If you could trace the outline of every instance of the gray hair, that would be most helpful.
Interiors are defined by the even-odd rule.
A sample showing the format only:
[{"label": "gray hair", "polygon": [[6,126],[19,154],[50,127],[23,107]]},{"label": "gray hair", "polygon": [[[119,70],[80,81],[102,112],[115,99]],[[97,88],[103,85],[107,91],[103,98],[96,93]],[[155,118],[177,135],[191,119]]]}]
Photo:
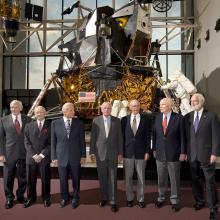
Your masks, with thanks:
[{"label": "gray hair", "polygon": [[14,100],[10,102],[10,106],[11,108],[14,104],[15,105],[19,106],[21,112],[23,109],[23,105],[21,101],[17,100]]},{"label": "gray hair", "polygon": [[202,94],[198,93],[196,93],[192,96],[193,98],[193,96],[198,98],[200,104],[201,102],[202,106],[205,102],[205,98]]}]

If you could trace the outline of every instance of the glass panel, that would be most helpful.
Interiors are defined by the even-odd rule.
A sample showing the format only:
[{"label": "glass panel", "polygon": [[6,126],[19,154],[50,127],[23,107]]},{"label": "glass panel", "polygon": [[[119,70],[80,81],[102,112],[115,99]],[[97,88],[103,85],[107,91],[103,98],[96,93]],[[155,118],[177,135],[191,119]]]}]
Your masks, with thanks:
[{"label": "glass panel", "polygon": [[96,7],[96,0],[88,0],[90,1],[86,0],[81,0],[80,3],[81,1],[81,5],[87,7],[91,9],[95,9]]},{"label": "glass panel", "polygon": [[[156,41],[158,38],[159,42],[166,34],[166,29],[164,28],[154,28],[152,32],[152,41]],[[153,25],[160,25],[165,23],[159,22],[153,22]],[[166,50],[166,44],[163,44],[160,49],[162,50]],[[163,42],[165,40],[164,38]]]},{"label": "glass panel", "polygon": [[[168,40],[168,50],[181,50],[181,33],[180,35],[181,29],[179,28],[174,29],[170,34],[169,33],[168,39],[172,39],[170,40]],[[168,32],[172,29],[168,28]]]},{"label": "glass panel", "polygon": [[166,68],[167,70],[167,66],[166,62],[167,56],[165,55],[159,55],[159,59],[162,75],[163,82],[164,80],[165,82],[167,78],[166,77],[167,73]]},{"label": "glass panel", "polygon": [[164,12],[157,12],[157,11],[153,9],[153,4],[151,4],[151,16],[154,17],[166,17],[166,13]]},{"label": "glass panel", "polygon": [[46,82],[50,77],[51,79],[51,74],[56,72],[56,69],[57,71],[59,64],[60,58],[59,56],[57,57],[47,57],[46,60]]},{"label": "glass panel", "polygon": [[176,71],[181,70],[181,55],[169,55],[168,60],[168,79],[170,75],[171,75]]},{"label": "glass panel", "polygon": [[[49,49],[49,48],[61,35],[61,31],[47,31],[47,39],[46,48]],[[58,46],[60,43],[59,41],[57,44],[52,47],[49,51],[50,52],[59,52]]]},{"label": "glass panel", "polygon": [[10,89],[10,79],[11,73],[10,75],[11,69],[11,64],[10,66],[11,60],[13,58],[9,57],[4,57],[4,89]]},{"label": "glass panel", "polygon": [[[20,44],[21,41],[25,39],[26,35],[26,32],[22,31],[18,31],[15,38],[16,39],[16,43],[14,45],[13,43],[13,48],[14,48],[19,44]],[[25,53],[27,49],[27,41],[25,41],[14,51],[17,53]]]},{"label": "glass panel", "polygon": [[61,17],[62,9],[62,4],[60,0],[47,0],[47,19],[61,19],[62,15]]},{"label": "glass panel", "polygon": [[98,7],[105,6],[113,7],[112,6],[112,0],[99,0],[97,1],[98,3]]},{"label": "glass panel", "polygon": [[30,57],[29,60],[29,89],[41,89],[43,87],[44,83],[44,57]]},{"label": "glass panel", "polygon": [[180,1],[176,1],[175,3],[173,0],[172,5],[172,6],[170,10],[168,10],[167,15],[169,17],[180,16],[181,15],[180,10]]},{"label": "glass panel", "polygon": [[38,31],[40,39],[40,42],[39,41],[37,34],[38,33],[34,33],[30,38],[30,52],[40,52],[42,51],[40,43],[41,41],[42,46],[43,44],[43,31]]},{"label": "glass panel", "polygon": [[130,2],[127,0],[115,0],[115,8],[116,10],[120,8],[126,4]]},{"label": "glass panel", "polygon": [[26,87],[26,74],[27,76],[26,70],[27,58],[25,57],[13,57],[12,60],[12,89],[25,89]]}]

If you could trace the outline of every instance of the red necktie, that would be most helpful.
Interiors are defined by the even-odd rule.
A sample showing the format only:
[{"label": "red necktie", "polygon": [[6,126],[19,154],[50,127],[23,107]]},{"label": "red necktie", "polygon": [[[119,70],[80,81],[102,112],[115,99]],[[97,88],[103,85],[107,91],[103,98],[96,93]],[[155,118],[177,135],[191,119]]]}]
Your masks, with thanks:
[{"label": "red necktie", "polygon": [[21,130],[20,124],[18,120],[18,118],[16,115],[15,124],[14,124],[17,134],[20,134]]},{"label": "red necktie", "polygon": [[167,116],[165,114],[163,121],[163,125],[162,123],[164,135],[166,134],[167,128]]}]

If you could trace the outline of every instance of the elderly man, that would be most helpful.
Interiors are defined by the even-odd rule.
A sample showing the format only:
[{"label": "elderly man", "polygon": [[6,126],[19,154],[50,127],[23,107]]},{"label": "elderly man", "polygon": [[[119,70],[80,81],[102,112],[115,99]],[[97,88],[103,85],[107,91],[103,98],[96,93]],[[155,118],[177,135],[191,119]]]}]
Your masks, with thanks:
[{"label": "elderly man", "polygon": [[124,158],[125,178],[126,186],[127,206],[132,208],[134,199],[133,184],[133,179],[134,167],[136,170],[138,179],[137,194],[137,198],[138,204],[141,209],[145,207],[144,195],[145,179],[145,172],[146,162],[149,158],[150,146],[150,137],[151,139],[150,131],[150,121],[148,117],[144,115],[140,114],[140,104],[138,100],[133,100],[129,102],[129,107],[132,113],[122,118],[121,122],[124,142],[123,148],[124,154]]},{"label": "elderly man", "polygon": [[26,156],[26,152],[24,144],[24,128],[26,124],[32,120],[25,115],[21,114],[23,107],[21,102],[17,100],[13,100],[10,104],[10,108],[11,114],[2,118],[0,122],[0,161],[4,163],[4,188],[6,199],[5,208],[8,209],[12,208],[14,204],[14,199],[15,197],[13,193],[14,180],[17,173],[18,184],[18,188],[16,192],[17,201],[21,203],[25,202],[24,195],[26,188],[26,165],[25,160]]},{"label": "elderly man", "polygon": [[101,198],[100,207],[105,206],[107,201],[111,204],[111,211],[115,213],[118,209],[116,205],[117,189],[117,166],[118,160],[121,161],[123,152],[122,147],[122,136],[120,119],[110,115],[111,114],[112,106],[110,102],[104,102],[101,106],[102,115],[95,118],[94,119],[92,124],[91,139],[90,153],[92,161],[96,161],[101,193]]},{"label": "elderly man", "polygon": [[201,172],[202,170],[205,178],[206,185],[206,189],[208,205],[210,209],[210,220],[214,220],[218,219],[218,197],[216,188],[215,177],[215,167],[216,157],[220,155],[220,140],[219,133],[220,135],[219,122],[218,118],[215,114],[204,109],[203,104],[204,106],[205,98],[201,94],[195,93],[191,98],[191,105],[194,111],[185,116],[186,129],[187,133],[187,141],[188,159],[190,163],[191,174],[192,180],[192,189],[195,200],[194,209],[199,210],[205,206],[205,199],[203,185],[203,177]]},{"label": "elderly man", "polygon": [[38,169],[40,173],[42,185],[42,198],[45,207],[51,206],[50,205],[50,147],[51,138],[50,133],[50,121],[45,120],[46,112],[45,108],[42,106],[37,106],[34,111],[34,113],[36,120],[27,124],[25,128],[24,138],[25,142],[25,146],[27,153],[26,157],[27,169],[27,175],[28,185],[27,189],[28,199],[24,204],[24,208],[31,206],[36,200],[37,195],[36,190],[37,177]]},{"label": "elderly man", "polygon": [[73,198],[71,202],[72,208],[76,208],[79,204],[80,188],[80,164],[85,162],[86,152],[85,139],[85,135],[84,126],[82,121],[75,117],[74,105],[71,103],[65,103],[62,107],[63,117],[52,122],[51,129],[51,156],[52,162],[56,165],[58,165],[58,169],[60,181],[60,185],[61,197],[60,207],[62,208],[67,205],[69,199],[68,184],[68,180],[69,174],[71,175],[73,191]]},{"label": "elderly man", "polygon": [[169,175],[171,187],[171,192],[170,199],[172,211],[176,212],[180,210],[179,201],[180,203],[180,161],[184,161],[186,157],[185,138],[184,121],[182,116],[176,113],[172,112],[172,106],[173,104],[171,98],[165,98],[160,101],[160,109],[161,113],[157,115],[155,119],[154,132],[153,149],[156,160],[157,169],[158,175],[158,189],[159,195],[155,204],[155,208],[161,208],[165,202],[165,198],[168,182],[168,175]]}]

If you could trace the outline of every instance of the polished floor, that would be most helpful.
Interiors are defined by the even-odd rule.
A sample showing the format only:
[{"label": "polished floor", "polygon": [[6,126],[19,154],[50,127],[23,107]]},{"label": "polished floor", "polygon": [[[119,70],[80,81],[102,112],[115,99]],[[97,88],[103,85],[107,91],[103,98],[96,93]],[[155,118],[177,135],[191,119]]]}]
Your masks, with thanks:
[{"label": "polished floor", "polygon": [[[199,211],[195,211],[191,208],[194,203],[189,182],[182,183],[181,192],[181,210],[177,213],[173,213],[168,199],[165,205],[159,210],[154,207],[154,201],[157,195],[157,191],[156,182],[146,182],[145,194],[146,208],[141,209],[136,205],[132,208],[126,207],[126,200],[123,180],[118,181],[118,199],[119,211],[116,213],[112,213],[109,206],[101,208],[98,206],[99,198],[99,186],[97,180],[81,180],[81,193],[80,206],[76,209],[72,209],[70,205],[68,205],[64,208],[59,208],[59,182],[57,179],[53,179],[51,184],[52,198],[52,205],[48,208],[43,207],[40,196],[37,198],[37,203],[25,210],[21,204],[15,204],[13,208],[8,210],[4,209],[4,204],[5,200],[3,190],[3,179],[0,179],[0,220],[45,220],[58,220],[56,219],[65,220],[100,220],[98,219],[106,220],[112,220],[116,219],[121,220],[175,220],[205,220],[209,219],[209,211],[207,207]],[[40,195],[40,183],[38,179],[38,195]],[[17,184],[15,181],[15,188]]]}]

